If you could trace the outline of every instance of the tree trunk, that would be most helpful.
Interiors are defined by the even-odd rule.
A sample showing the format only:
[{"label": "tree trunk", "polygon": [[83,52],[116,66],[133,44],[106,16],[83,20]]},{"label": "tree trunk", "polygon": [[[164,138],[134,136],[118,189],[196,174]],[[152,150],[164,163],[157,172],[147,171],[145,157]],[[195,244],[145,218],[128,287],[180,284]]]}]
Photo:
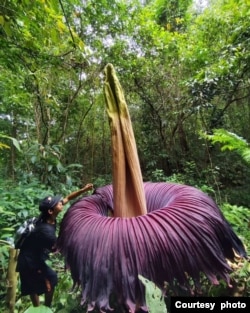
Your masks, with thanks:
[{"label": "tree trunk", "polygon": [[18,250],[15,249],[11,247],[9,250],[9,260],[7,276],[6,280],[7,290],[6,303],[10,313],[14,313],[15,304],[16,300],[16,290],[18,274],[16,271],[16,266],[18,254]]}]

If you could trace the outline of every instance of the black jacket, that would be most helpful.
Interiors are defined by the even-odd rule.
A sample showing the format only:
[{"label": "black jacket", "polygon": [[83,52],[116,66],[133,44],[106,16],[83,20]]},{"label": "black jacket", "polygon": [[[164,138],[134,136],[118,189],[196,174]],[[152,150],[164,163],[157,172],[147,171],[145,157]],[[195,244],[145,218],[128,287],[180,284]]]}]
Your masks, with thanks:
[{"label": "black jacket", "polygon": [[23,271],[34,270],[32,269],[42,270],[44,266],[46,266],[45,262],[48,257],[49,252],[53,251],[56,241],[56,224],[41,223],[36,226],[34,231],[26,238],[23,244],[18,257],[17,266],[16,270],[19,272]]}]

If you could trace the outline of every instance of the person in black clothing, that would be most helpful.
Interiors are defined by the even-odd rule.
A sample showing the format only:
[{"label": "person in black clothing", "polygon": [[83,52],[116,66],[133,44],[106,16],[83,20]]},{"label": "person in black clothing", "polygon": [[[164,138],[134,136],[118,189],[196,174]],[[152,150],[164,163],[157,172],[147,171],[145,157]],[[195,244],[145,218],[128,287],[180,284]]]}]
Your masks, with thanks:
[{"label": "person in black clothing", "polygon": [[18,256],[16,271],[20,273],[21,289],[21,294],[24,296],[29,294],[33,305],[36,307],[40,305],[39,295],[45,294],[45,306],[50,307],[52,302],[54,289],[58,282],[57,273],[46,264],[49,253],[54,251],[57,237],[56,236],[56,217],[62,210],[64,205],[82,193],[94,188],[92,184],[87,184],[86,186],[79,190],[72,193],[63,199],[62,196],[48,196],[42,200],[39,206],[41,213],[34,231],[24,240]]}]

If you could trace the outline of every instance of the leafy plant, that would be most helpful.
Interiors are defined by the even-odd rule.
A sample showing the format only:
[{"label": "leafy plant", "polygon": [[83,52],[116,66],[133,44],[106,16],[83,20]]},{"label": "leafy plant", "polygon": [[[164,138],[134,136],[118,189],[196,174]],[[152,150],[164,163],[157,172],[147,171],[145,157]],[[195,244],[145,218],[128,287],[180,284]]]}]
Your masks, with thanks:
[{"label": "leafy plant", "polygon": [[237,233],[238,234],[239,234],[246,246],[248,250],[248,253],[250,253],[250,244],[249,246],[250,240],[250,234],[249,229],[250,225],[249,216],[249,208],[247,208],[240,206],[232,205],[228,203],[225,203],[220,206],[226,218],[232,226]]},{"label": "leafy plant", "polygon": [[24,313],[51,313],[53,312],[49,307],[41,305],[42,306],[36,307],[32,307],[34,306],[29,307],[27,310],[26,309]]},{"label": "leafy plant", "polygon": [[145,287],[145,293],[146,303],[150,313],[167,313],[167,310],[166,305],[164,301],[164,296],[162,291],[152,282],[141,275],[138,276],[138,277]]},{"label": "leafy plant", "polygon": [[[0,133],[0,138],[4,138],[12,141],[13,144],[17,149],[18,150],[20,151],[21,150],[20,147],[18,140],[16,140],[16,139],[6,135]],[[10,147],[4,143],[2,142],[0,142],[0,149],[9,149]]]},{"label": "leafy plant", "polygon": [[[212,183],[212,179],[214,179],[213,184],[215,180],[216,182],[217,173],[216,169],[212,170],[213,169],[207,169],[202,171],[198,171],[195,162],[186,162],[184,168],[183,173],[175,173],[170,176],[165,176],[163,169],[158,169],[154,170],[151,174],[150,179],[155,182],[163,182],[161,181],[170,182],[184,184],[196,187],[204,192],[214,196],[216,193]],[[209,184],[207,181],[207,177],[209,177],[211,181]]]},{"label": "leafy plant", "polygon": [[[207,296],[221,296],[225,295],[234,296],[250,296],[250,267],[249,260],[240,260],[234,265],[231,264],[233,271],[230,276],[231,280],[232,287],[230,289],[222,280],[218,286],[210,286],[205,283],[203,285],[203,289]],[[221,206],[224,215],[233,228],[242,240],[245,246],[248,256],[250,253],[250,248],[249,215],[249,208],[233,205],[224,202]]]},{"label": "leafy plant", "polygon": [[224,129],[215,129],[212,135],[205,134],[203,135],[206,139],[210,140],[213,144],[218,143],[222,144],[221,150],[223,151],[227,150],[232,151],[236,151],[250,166],[250,149],[249,145],[245,139],[235,134]]}]

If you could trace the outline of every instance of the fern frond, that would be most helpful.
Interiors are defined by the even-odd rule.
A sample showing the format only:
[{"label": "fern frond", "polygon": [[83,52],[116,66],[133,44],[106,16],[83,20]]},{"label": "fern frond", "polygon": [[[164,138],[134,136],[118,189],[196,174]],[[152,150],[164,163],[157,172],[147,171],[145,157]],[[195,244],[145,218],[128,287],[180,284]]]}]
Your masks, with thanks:
[{"label": "fern frond", "polygon": [[243,159],[248,163],[250,163],[250,150],[249,143],[243,138],[237,135],[236,134],[223,129],[217,129],[215,130],[213,135],[202,134],[204,138],[209,140],[210,141],[214,144],[216,143],[220,143],[222,145],[221,150],[221,151],[225,151],[227,150],[231,151],[235,151],[240,154]]},{"label": "fern frond", "polygon": [[250,164],[250,148],[245,149],[242,153],[242,156],[245,161]]}]

